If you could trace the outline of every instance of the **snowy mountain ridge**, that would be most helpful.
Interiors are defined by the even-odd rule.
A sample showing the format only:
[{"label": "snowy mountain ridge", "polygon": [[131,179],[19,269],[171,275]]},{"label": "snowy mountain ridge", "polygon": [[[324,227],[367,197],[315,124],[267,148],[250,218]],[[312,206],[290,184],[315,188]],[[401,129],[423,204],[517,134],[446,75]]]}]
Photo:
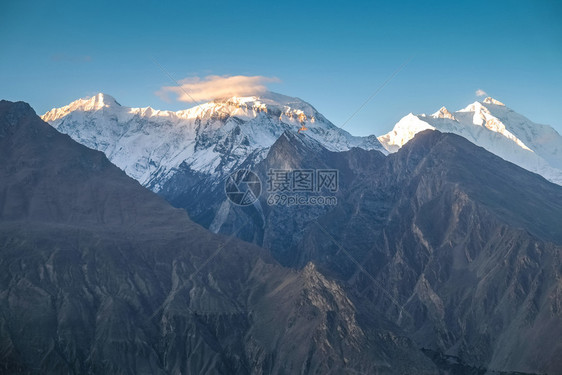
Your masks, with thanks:
[{"label": "snowy mountain ridge", "polygon": [[252,163],[258,163],[285,130],[297,131],[302,126],[308,127],[307,134],[328,149],[334,151],[343,151],[355,147],[378,150],[387,153],[375,136],[356,137],[335,126],[309,104],[299,99],[269,92],[259,96],[239,97],[220,99],[177,112],[156,110],[150,107],[136,108],[121,106],[113,97],[101,93],[89,98],[77,100],[64,107],[51,109],[41,117],[56,129],[88,147],[104,152],[111,161],[139,182],[157,192],[168,179],[181,167],[190,169],[195,172],[219,177],[241,165],[250,158]]},{"label": "snowy mountain ridge", "polygon": [[335,126],[309,104],[299,99],[269,92],[262,95],[219,99],[176,112],[150,108],[133,108],[122,106],[111,96],[100,93],[90,98],[80,99],[60,108],[55,108],[43,115],[42,119],[82,144],[105,153],[110,160],[139,182],[157,192],[167,180],[177,172],[178,168],[187,168],[195,172],[219,177],[242,165],[251,166],[264,158],[272,144],[287,130],[296,132],[302,125],[309,129],[305,133],[331,151],[344,151],[354,147],[379,150],[384,153],[396,151],[421,131],[430,129],[457,134],[509,161],[538,174],[555,183],[562,184],[562,137],[550,126],[537,124],[510,109],[501,102],[490,97],[453,112],[444,107],[430,115],[407,114],[395,125],[392,131],[382,136],[356,137]]},{"label": "snowy mountain ridge", "polygon": [[514,111],[495,99],[489,97],[480,102],[475,102],[456,112],[451,112],[444,107],[431,115],[415,115],[411,113],[402,118],[394,127],[392,131],[378,138],[385,148],[391,153],[396,151],[420,132],[429,129],[458,134],[472,142],[503,158],[528,170],[539,174],[552,182],[562,185],[562,137],[552,127],[535,123]]}]

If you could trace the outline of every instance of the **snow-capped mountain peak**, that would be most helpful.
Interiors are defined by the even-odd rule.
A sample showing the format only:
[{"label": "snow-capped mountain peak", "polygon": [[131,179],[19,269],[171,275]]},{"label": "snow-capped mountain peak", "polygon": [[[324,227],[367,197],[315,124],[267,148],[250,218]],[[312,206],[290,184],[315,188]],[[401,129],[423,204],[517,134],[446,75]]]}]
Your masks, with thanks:
[{"label": "snow-capped mountain peak", "polygon": [[80,99],[60,108],[54,108],[42,116],[43,120],[49,122],[65,116],[74,111],[96,111],[104,108],[117,107],[122,106],[111,96],[103,93],[99,93],[94,96]]},{"label": "snow-capped mountain peak", "polygon": [[259,95],[242,97],[238,96],[214,100],[183,111],[177,112],[178,116],[188,119],[192,119],[215,116],[220,117],[229,117],[233,116],[245,119],[255,118],[261,114],[266,114],[279,117],[280,120],[296,121],[300,123],[307,121],[313,123],[321,116],[311,105],[300,99],[270,92],[267,92]]},{"label": "snow-capped mountain peak", "polygon": [[542,175],[554,183],[562,184],[562,137],[551,127],[534,123],[528,119],[512,110],[496,99],[489,97],[480,102],[475,102],[458,111],[451,113],[444,107],[430,116],[408,114],[397,123],[392,131],[378,138],[385,148],[390,152],[395,152],[418,133],[427,129],[434,129],[457,134],[509,161],[529,170]]},{"label": "snow-capped mountain peak", "polygon": [[484,99],[483,103],[488,104],[492,104],[500,106],[505,106],[504,103],[500,102],[500,101],[495,99],[491,97],[488,97]]},{"label": "snow-capped mountain peak", "polygon": [[422,119],[426,115],[415,115],[410,113],[403,117],[395,126],[392,131],[382,136],[378,137],[378,139],[388,152],[392,153],[397,151],[418,133],[425,130],[434,130],[435,128],[427,122]]},{"label": "snow-capped mountain peak", "polygon": [[442,106],[438,111],[431,115],[432,117],[437,118],[445,118],[453,120],[457,121],[456,120],[456,119],[453,114],[452,114],[448,111],[446,107]]},{"label": "snow-capped mountain peak", "polygon": [[305,112],[309,115],[311,115],[317,111],[308,103],[301,99],[271,92],[266,92],[255,96],[239,97],[235,96],[230,98],[214,100],[212,103],[225,103],[236,106],[242,106],[265,109],[270,108],[275,108],[297,110]]},{"label": "snow-capped mountain peak", "polygon": [[101,93],[94,97],[77,100],[66,106],[47,112],[42,118],[61,132],[69,135],[77,141],[89,147],[104,152],[111,161],[142,184],[156,191],[179,169],[188,169],[200,174],[221,176],[239,166],[249,158],[257,164],[284,131],[296,132],[303,126],[307,128],[307,135],[331,151],[342,151],[357,147],[386,151],[375,136],[367,137],[356,137],[334,125],[303,100],[268,92],[260,95],[219,99],[177,112],[156,110],[150,107],[142,108],[121,107],[112,97]]}]

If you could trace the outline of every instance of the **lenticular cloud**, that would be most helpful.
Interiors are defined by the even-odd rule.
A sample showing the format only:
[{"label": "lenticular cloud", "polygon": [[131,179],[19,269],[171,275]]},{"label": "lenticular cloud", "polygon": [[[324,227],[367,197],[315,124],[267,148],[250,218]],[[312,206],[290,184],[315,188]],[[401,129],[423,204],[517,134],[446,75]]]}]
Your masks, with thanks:
[{"label": "lenticular cloud", "polygon": [[241,75],[233,76],[221,76],[211,75],[204,78],[194,77],[184,79],[179,82],[179,86],[164,86],[156,94],[166,99],[169,99],[168,94],[171,93],[177,95],[177,100],[185,102],[194,102],[211,100],[219,98],[226,98],[234,96],[243,96],[258,95],[267,91],[266,83],[279,82],[278,78],[259,76],[245,76]]}]

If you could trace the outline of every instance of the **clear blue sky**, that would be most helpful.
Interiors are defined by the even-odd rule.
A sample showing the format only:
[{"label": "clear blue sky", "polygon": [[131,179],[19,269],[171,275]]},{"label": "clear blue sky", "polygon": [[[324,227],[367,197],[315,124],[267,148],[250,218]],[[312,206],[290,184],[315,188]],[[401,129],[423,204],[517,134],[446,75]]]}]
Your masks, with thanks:
[{"label": "clear blue sky", "polygon": [[0,5],[0,98],[28,101],[40,115],[50,108],[64,105],[78,98],[102,92],[113,95],[122,105],[174,109],[190,107],[185,103],[164,101],[154,94],[163,86],[170,85],[170,79],[151,61],[152,56],[176,79],[212,75],[258,75],[277,78],[282,82],[269,84],[270,90],[305,99],[337,125],[341,125],[391,73],[412,56],[412,60],[345,128],[353,134],[382,134],[391,129],[395,122],[408,113],[432,113],[444,105],[454,111],[476,100],[475,90],[481,89],[534,121],[552,125],[562,134],[562,1],[469,1],[458,4],[450,1],[374,2],[287,1],[273,2],[216,1],[178,2],[110,2],[100,1],[57,3],[3,0]]}]

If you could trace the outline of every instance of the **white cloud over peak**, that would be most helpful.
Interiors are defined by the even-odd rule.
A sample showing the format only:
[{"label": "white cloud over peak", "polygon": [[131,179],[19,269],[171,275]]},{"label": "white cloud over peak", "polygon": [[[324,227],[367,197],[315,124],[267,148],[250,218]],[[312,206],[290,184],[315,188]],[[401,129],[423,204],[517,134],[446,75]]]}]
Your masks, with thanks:
[{"label": "white cloud over peak", "polygon": [[479,89],[475,91],[475,95],[479,97],[485,96],[489,95],[484,91],[485,90]]},{"label": "white cloud over peak", "polygon": [[206,101],[221,98],[227,98],[235,96],[246,96],[257,95],[267,91],[266,83],[270,83],[279,82],[279,79],[272,77],[235,75],[237,76],[224,76],[210,75],[203,78],[195,77],[186,78],[178,82],[180,86],[165,86],[155,93],[165,100],[169,100],[168,95],[171,93],[176,95],[178,101],[189,102],[195,102]]}]

